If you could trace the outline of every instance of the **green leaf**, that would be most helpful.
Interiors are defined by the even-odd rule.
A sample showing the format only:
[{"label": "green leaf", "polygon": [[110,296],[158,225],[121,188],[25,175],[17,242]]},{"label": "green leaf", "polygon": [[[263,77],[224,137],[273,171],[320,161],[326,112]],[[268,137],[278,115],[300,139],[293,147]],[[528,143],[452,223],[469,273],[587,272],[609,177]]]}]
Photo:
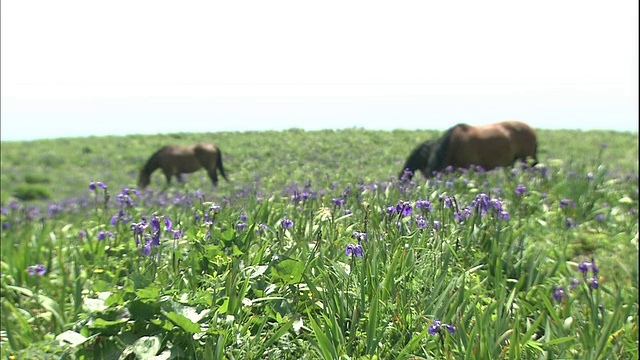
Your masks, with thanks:
[{"label": "green leaf", "polygon": [[154,359],[159,350],[160,350],[161,344],[159,337],[151,336],[145,336],[140,338],[133,344],[131,349],[136,356],[138,360],[143,360]]},{"label": "green leaf", "polygon": [[68,330],[56,336],[56,340],[60,341],[62,345],[66,343],[72,347],[75,347],[83,343],[87,340],[87,338],[79,333],[78,333],[74,331]]},{"label": "green leaf", "polygon": [[163,314],[170,320],[174,323],[174,324],[182,329],[186,332],[191,333],[195,333],[200,332],[200,325],[191,321],[190,319],[182,315],[175,312],[170,312]]},{"label": "green leaf", "polygon": [[281,261],[275,265],[271,269],[271,274],[272,278],[279,279],[286,284],[295,284],[301,282],[302,274],[304,270],[304,263],[296,260],[290,259],[286,259]]}]

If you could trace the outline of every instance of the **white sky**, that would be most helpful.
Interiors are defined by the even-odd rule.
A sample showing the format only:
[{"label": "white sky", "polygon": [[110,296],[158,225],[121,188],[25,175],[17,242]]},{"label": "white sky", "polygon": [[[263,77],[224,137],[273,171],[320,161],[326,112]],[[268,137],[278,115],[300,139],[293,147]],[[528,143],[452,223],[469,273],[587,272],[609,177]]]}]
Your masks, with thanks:
[{"label": "white sky", "polygon": [[362,127],[373,129],[444,129],[459,122],[474,124],[517,118],[540,128],[638,130],[638,1],[405,1],[267,1],[232,2],[212,1],[169,2],[163,1],[40,1],[2,0],[1,7],[1,140],[24,140],[40,138],[115,134],[284,129],[295,127],[309,129]]}]

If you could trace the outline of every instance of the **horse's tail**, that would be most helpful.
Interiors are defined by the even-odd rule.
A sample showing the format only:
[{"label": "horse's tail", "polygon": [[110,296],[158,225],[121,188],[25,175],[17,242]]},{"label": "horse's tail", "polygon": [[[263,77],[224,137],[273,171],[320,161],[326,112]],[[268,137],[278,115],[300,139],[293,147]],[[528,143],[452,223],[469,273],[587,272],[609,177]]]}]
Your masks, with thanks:
[{"label": "horse's tail", "polygon": [[226,181],[229,181],[224,171],[222,160],[222,157],[220,149],[218,147],[217,152],[217,168],[219,169],[222,176]]}]

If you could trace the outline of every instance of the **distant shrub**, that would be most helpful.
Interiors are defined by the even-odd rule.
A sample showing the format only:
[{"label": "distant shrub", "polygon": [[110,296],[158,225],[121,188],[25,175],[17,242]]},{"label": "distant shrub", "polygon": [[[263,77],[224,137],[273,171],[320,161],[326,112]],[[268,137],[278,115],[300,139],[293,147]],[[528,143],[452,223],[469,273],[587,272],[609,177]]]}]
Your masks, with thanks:
[{"label": "distant shrub", "polygon": [[50,179],[47,177],[42,175],[34,174],[26,174],[24,177],[24,182],[28,184],[46,184],[50,183]]},{"label": "distant shrub", "polygon": [[46,167],[56,168],[60,166],[65,164],[65,160],[63,157],[56,155],[52,153],[46,153],[41,157],[40,162],[43,165],[48,166]]},{"label": "distant shrub", "polygon": [[46,186],[39,184],[20,184],[13,189],[13,195],[20,200],[46,200],[51,198],[51,192]]}]

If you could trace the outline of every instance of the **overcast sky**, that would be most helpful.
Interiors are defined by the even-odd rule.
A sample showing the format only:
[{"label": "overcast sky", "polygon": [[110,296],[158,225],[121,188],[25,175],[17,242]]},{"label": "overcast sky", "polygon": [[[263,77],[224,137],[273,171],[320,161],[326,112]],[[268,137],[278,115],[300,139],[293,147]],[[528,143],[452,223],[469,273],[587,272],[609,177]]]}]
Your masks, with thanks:
[{"label": "overcast sky", "polygon": [[12,140],[112,134],[227,131],[342,128],[359,127],[374,129],[444,129],[461,122],[477,124],[508,119],[520,119],[542,129],[607,129],[638,132],[638,1],[384,1],[268,1],[231,2],[209,1],[170,2],[160,1],[38,1],[2,0],[1,5],[1,140]]}]

